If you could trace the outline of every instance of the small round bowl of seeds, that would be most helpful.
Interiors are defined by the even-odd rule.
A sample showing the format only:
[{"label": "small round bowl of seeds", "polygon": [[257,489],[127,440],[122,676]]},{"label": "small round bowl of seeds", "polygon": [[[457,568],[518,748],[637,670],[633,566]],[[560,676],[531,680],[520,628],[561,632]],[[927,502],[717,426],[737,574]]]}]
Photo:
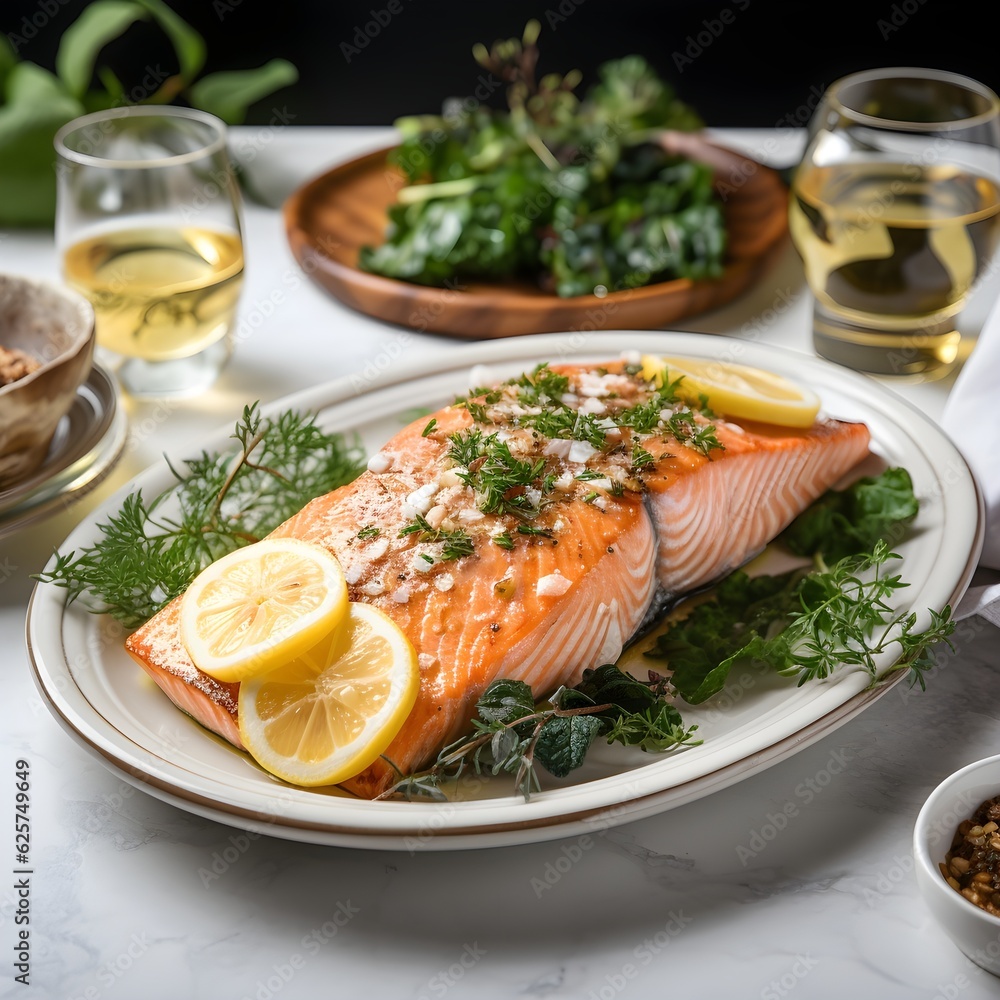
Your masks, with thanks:
[{"label": "small round bowl of seeds", "polygon": [[59,422],[68,411],[79,388],[91,370],[95,340],[95,317],[90,303],[75,291],[55,283],[9,274],[0,274],[0,488],[8,488],[35,471],[44,461]]},{"label": "small round bowl of seeds", "polygon": [[934,789],[917,816],[914,831],[914,856],[917,882],[932,915],[963,953],[977,965],[1000,977],[1000,754],[971,763],[949,776]]}]

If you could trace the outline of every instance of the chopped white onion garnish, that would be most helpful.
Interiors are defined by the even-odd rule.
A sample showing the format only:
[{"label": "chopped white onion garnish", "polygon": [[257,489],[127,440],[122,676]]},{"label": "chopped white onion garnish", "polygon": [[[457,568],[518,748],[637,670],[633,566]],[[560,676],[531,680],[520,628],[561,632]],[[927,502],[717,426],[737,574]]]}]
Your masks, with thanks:
[{"label": "chopped white onion garnish", "polygon": [[602,414],[606,412],[607,407],[597,397],[588,397],[578,409],[578,413],[587,415],[590,414]]},{"label": "chopped white onion garnish", "polygon": [[367,558],[374,559],[378,559],[385,555],[389,547],[389,541],[385,538],[378,538],[364,551]]},{"label": "chopped white onion garnish", "polygon": [[371,456],[367,464],[368,471],[374,474],[381,474],[388,471],[392,467],[393,461],[393,455],[381,451]]},{"label": "chopped white onion garnish", "polygon": [[541,577],[536,584],[536,592],[538,596],[561,596],[567,592],[572,585],[571,581],[557,572]]},{"label": "chopped white onion garnish", "polygon": [[435,481],[420,487],[409,494],[402,506],[402,512],[405,519],[412,520],[418,515],[425,515],[433,504],[433,497],[439,489],[439,483]]},{"label": "chopped white onion garnish", "polygon": [[587,441],[572,441],[568,456],[568,461],[575,463],[586,463],[593,455],[597,453],[597,449]]}]

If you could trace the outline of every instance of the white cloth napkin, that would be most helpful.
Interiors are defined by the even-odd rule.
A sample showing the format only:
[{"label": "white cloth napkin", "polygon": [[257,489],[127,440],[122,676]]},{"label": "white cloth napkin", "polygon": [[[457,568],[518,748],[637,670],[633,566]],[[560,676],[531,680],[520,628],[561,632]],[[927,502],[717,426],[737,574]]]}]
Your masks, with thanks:
[{"label": "white cloth napkin", "polygon": [[964,455],[977,478],[984,495],[986,511],[985,540],[978,568],[970,587],[954,613],[957,619],[978,614],[1000,627],[1000,300],[997,300],[986,318],[974,349],[960,372],[950,393],[941,417],[941,425]]}]

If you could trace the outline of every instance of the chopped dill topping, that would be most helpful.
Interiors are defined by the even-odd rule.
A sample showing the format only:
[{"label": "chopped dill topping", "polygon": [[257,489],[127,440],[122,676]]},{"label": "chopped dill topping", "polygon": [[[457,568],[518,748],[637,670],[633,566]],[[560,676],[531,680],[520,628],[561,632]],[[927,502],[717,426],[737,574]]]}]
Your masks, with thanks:
[{"label": "chopped dill topping", "polygon": [[[417,536],[418,541],[435,542],[443,543],[441,558],[445,560],[457,559],[474,553],[474,544],[471,538],[463,529],[447,530],[432,527],[422,515],[417,515],[412,522],[404,526],[398,533],[398,537]],[[431,563],[435,560],[423,553],[422,557]]]}]

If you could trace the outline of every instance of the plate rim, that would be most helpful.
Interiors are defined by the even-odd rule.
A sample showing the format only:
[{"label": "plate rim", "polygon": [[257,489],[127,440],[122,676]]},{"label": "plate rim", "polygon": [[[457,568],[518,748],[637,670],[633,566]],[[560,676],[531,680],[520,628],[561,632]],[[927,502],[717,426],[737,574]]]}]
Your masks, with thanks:
[{"label": "plate rim", "polygon": [[[863,688],[812,721],[755,753],[750,767],[745,756],[675,785],[651,789],[637,798],[549,815],[517,817],[483,827],[443,826],[417,845],[420,849],[445,850],[500,846],[555,839],[571,835],[573,830],[615,825],[670,809],[740,781],[804,748],[851,719],[902,679],[904,672],[895,672],[875,688]],[[410,828],[370,829],[353,822],[313,822],[299,817],[281,816],[214,800],[214,805],[195,790],[161,779],[154,768],[145,770],[107,746],[85,719],[85,733],[61,705],[57,683],[53,692],[45,682],[46,667],[31,634],[42,584],[36,584],[29,602],[24,630],[34,684],[61,725],[86,749],[135,786],[184,809],[221,822],[299,840],[339,846],[396,849],[413,846],[413,840],[423,838],[426,827],[416,816]],[[264,407],[265,413],[290,408],[311,409],[334,407],[375,390],[468,368],[472,364],[500,361],[523,364],[552,353],[553,343],[566,334],[541,334],[510,341],[494,341],[461,350],[439,351],[357,391],[347,376],[295,392]],[[755,350],[830,371],[867,390],[911,412],[936,432],[938,444],[944,444],[965,471],[977,506],[973,543],[949,599],[953,609],[969,584],[981,551],[985,527],[985,507],[981,488],[962,452],[944,431],[914,405],[868,377],[814,357],[769,344],[753,344]],[[642,338],[689,341],[692,349],[705,346],[706,338],[717,343],[746,344],[735,337],[666,331],[603,331],[584,337],[593,343],[580,345],[578,334],[570,334],[574,354],[601,353],[622,348],[596,347],[594,341],[612,341],[623,333]],[[126,484],[74,530],[81,530],[138,485],[136,481],[161,471],[162,458]],[[157,755],[122,733],[80,693],[99,720],[149,757]],[[580,782],[578,788],[597,781],[628,782],[633,770],[606,778]],[[211,439],[222,438],[231,427],[219,428]],[[60,598],[60,617],[68,610],[64,599]],[[383,803],[410,809],[413,803]],[[366,805],[362,800],[336,799]],[[64,640],[60,619],[59,642]],[[170,762],[160,757],[169,771]]]},{"label": "plate rim", "polygon": [[[87,388],[101,396],[101,391],[95,388],[95,383],[103,383],[107,391],[108,404],[104,416],[92,426],[101,429],[88,434],[70,454],[75,456],[61,463],[14,502],[0,507],[0,538],[49,516],[55,508],[64,509],[97,488],[113,471],[123,455],[127,439],[127,419],[122,407],[116,380],[112,373],[95,361],[88,376],[77,390],[77,397]],[[54,493],[45,495],[46,484],[89,456],[94,456],[75,477]],[[106,455],[93,455],[110,440],[110,447]]]}]

